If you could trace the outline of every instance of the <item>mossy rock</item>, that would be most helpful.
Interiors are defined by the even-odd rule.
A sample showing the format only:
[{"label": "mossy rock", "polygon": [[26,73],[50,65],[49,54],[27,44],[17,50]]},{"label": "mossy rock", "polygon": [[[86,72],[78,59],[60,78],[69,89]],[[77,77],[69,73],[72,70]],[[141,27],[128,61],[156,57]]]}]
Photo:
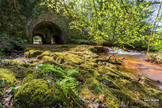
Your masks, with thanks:
[{"label": "mossy rock", "polygon": [[12,69],[0,68],[0,79],[8,80],[7,81],[8,83],[12,83],[17,80],[16,79],[16,78],[14,74]]},{"label": "mossy rock", "polygon": [[31,82],[34,78],[34,75],[30,74],[28,74],[23,81],[22,84],[23,86],[23,84]]},{"label": "mossy rock", "polygon": [[150,79],[146,77],[141,77],[139,80],[140,83],[145,86],[151,88],[156,88],[158,86],[156,82],[155,81]]},{"label": "mossy rock", "polygon": [[84,79],[83,76],[79,73],[75,73],[71,76],[74,77],[77,81],[81,81],[81,83]]},{"label": "mossy rock", "polygon": [[90,100],[93,95],[94,97],[94,95],[87,87],[81,91],[79,95],[80,95],[81,98],[88,100]]},{"label": "mossy rock", "polygon": [[79,56],[72,54],[69,53],[64,55],[65,64],[70,65],[79,65],[84,62],[84,60],[79,58]]},{"label": "mossy rock", "polygon": [[26,58],[29,58],[30,53],[28,52],[30,51],[26,51],[24,54]]},{"label": "mossy rock", "polygon": [[28,67],[29,65],[29,64],[23,61],[16,60],[8,59],[3,61],[7,63],[8,63],[8,64],[21,66]]},{"label": "mossy rock", "polygon": [[96,70],[92,69],[79,69],[79,73],[85,78],[90,78],[99,76],[99,74]]},{"label": "mossy rock", "polygon": [[144,101],[137,98],[136,95],[131,93],[132,92],[127,91],[127,92],[123,90],[111,89],[110,90],[115,97],[117,98],[126,105],[129,101],[129,106],[138,106],[140,108],[146,108],[144,107],[148,108],[145,106],[145,102]]},{"label": "mossy rock", "polygon": [[99,66],[97,64],[97,63],[90,61],[86,61],[80,65],[79,68],[82,69],[89,69],[90,68],[94,69]]},{"label": "mossy rock", "polygon": [[96,46],[90,49],[90,50],[95,53],[99,54],[100,53],[104,53],[105,49],[105,47],[103,46]]},{"label": "mossy rock", "polygon": [[12,80],[12,82],[19,78],[24,78],[27,74],[32,73],[34,72],[32,71],[36,71],[30,68],[28,68],[21,66],[5,66],[0,68],[1,69],[0,72],[2,72],[3,75],[3,73],[7,75],[9,79],[13,79],[12,78],[15,80]]},{"label": "mossy rock", "polygon": [[65,62],[63,61],[65,61],[63,56],[61,55],[57,57],[56,60],[57,62],[61,64]]},{"label": "mossy rock", "polygon": [[140,76],[129,72],[119,72],[123,75],[121,75],[122,78],[130,80],[130,79],[138,81],[140,78]]},{"label": "mossy rock", "polygon": [[105,96],[104,101],[105,106],[108,108],[118,108],[122,107],[121,101],[117,98],[113,95],[115,94],[112,94],[111,90],[112,89],[104,85],[100,86],[102,87],[102,92],[103,92]]},{"label": "mossy rock", "polygon": [[29,51],[24,53],[28,58],[35,57],[42,54],[43,52],[44,51],[36,50],[29,50]]},{"label": "mossy rock", "polygon": [[67,65],[72,65],[72,66],[83,63],[85,61],[82,59],[77,55],[70,53],[53,53],[51,56],[57,61],[59,62],[57,63],[65,63]]},{"label": "mossy rock", "polygon": [[67,71],[71,69],[75,69],[75,67],[70,65],[64,65],[64,71]]},{"label": "mossy rock", "polygon": [[44,52],[40,55],[36,56],[38,57],[36,58],[41,60],[43,56],[51,56],[51,51],[46,51]]},{"label": "mossy rock", "polygon": [[55,86],[49,88],[48,85],[47,81],[45,81],[41,79],[34,79],[30,81],[28,81],[22,85],[21,86],[18,90],[16,94],[15,95],[15,99],[17,99],[21,104],[22,102],[21,107],[26,108],[38,108],[44,106],[50,106],[58,104],[59,102],[62,103],[63,103],[63,99],[66,102],[64,94],[58,89],[54,87]]},{"label": "mossy rock", "polygon": [[91,90],[95,90],[98,85],[99,87],[100,83],[94,78],[88,78],[85,83],[86,86],[87,84],[88,89]]},{"label": "mossy rock", "polygon": [[42,63],[46,63],[53,64],[57,66],[61,67],[61,64],[57,63],[53,58],[54,57],[45,56],[44,55],[42,59],[44,62]]},{"label": "mossy rock", "polygon": [[56,53],[52,53],[51,55],[54,59],[58,59],[56,58],[60,55]]},{"label": "mossy rock", "polygon": [[113,78],[118,77],[118,78],[123,75],[118,71],[113,69],[108,66],[99,66],[98,69],[97,69],[99,74],[108,74],[108,76],[111,76]]}]

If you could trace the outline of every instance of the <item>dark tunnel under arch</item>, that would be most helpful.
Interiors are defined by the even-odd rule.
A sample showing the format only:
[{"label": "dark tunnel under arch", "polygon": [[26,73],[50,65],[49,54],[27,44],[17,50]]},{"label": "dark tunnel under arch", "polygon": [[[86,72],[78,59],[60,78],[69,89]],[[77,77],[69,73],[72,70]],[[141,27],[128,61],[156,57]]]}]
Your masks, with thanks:
[{"label": "dark tunnel under arch", "polygon": [[32,32],[32,44],[33,42],[33,37],[37,35],[42,36],[42,44],[52,44],[52,40],[54,37],[55,43],[60,44],[64,43],[63,42],[62,35],[62,31],[58,25],[52,22],[46,21],[42,21],[44,22],[41,22],[35,26]]}]

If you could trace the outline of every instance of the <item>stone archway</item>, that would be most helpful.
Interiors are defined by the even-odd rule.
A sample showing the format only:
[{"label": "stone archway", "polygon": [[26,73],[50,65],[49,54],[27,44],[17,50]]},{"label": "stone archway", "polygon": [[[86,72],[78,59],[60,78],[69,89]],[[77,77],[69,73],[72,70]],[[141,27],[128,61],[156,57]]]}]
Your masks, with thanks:
[{"label": "stone archway", "polygon": [[59,26],[52,22],[48,21],[44,21],[42,22],[41,22],[35,26],[32,32],[32,38],[37,35],[39,34],[40,35],[43,37],[43,44],[51,44],[51,39],[53,36],[57,36],[57,43],[64,43],[62,38],[63,38],[62,30],[61,30]]}]

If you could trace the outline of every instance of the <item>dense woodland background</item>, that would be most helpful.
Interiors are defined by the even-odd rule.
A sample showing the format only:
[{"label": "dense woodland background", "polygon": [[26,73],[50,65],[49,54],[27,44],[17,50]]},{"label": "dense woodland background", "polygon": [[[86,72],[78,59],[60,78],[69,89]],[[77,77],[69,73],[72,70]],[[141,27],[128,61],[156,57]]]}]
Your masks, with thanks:
[{"label": "dense woodland background", "polygon": [[69,28],[74,29],[78,31],[75,35],[70,35],[69,43],[75,43],[98,44],[102,44],[106,45],[115,46],[144,49],[150,51],[150,49],[153,51],[159,51],[162,45],[161,19],[161,7],[160,0],[100,0],[0,0],[0,34],[3,35],[5,34],[9,36],[19,37],[21,39],[25,39],[26,35],[25,28],[28,22],[32,19],[36,19],[41,13],[45,12],[50,9],[58,13],[63,17],[67,18],[68,21],[70,21]]}]

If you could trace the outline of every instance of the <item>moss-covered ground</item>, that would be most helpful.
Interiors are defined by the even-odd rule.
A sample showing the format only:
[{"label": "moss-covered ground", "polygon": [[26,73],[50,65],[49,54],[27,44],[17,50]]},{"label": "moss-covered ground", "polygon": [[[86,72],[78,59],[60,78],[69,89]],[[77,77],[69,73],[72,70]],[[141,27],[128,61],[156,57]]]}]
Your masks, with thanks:
[{"label": "moss-covered ground", "polygon": [[[33,60],[29,62],[31,63],[22,60],[22,61],[7,60],[7,63],[1,61],[0,70],[1,78],[8,80],[8,84],[14,82],[19,79],[22,78],[21,86],[15,93],[14,97],[16,101],[13,107],[30,108],[53,107],[60,106],[58,107],[75,108],[91,108],[95,107],[114,108],[161,108],[162,106],[162,90],[157,88],[156,82],[148,78],[137,75],[127,72],[122,72],[118,71],[116,67],[112,62],[100,60],[98,54],[103,52],[97,48],[99,47],[87,45],[27,45],[24,53],[26,58],[27,59],[36,58]],[[66,76],[68,69],[78,69],[79,73],[74,74],[70,76],[76,80],[77,87],[77,91],[75,91],[71,88],[65,93],[61,86],[57,85],[57,80],[63,77],[58,74],[48,74],[44,71],[40,71],[34,68],[36,66],[40,64],[46,64],[52,64],[63,69]],[[155,107],[155,102],[149,101],[154,105],[149,105],[149,103],[145,102],[146,99],[157,99],[159,104]],[[52,81],[48,82],[50,78]]]},{"label": "moss-covered ground", "polygon": [[162,49],[161,51],[155,53],[151,53],[147,54],[150,56],[147,58],[147,62],[148,61],[156,63],[161,63],[162,65]]}]

